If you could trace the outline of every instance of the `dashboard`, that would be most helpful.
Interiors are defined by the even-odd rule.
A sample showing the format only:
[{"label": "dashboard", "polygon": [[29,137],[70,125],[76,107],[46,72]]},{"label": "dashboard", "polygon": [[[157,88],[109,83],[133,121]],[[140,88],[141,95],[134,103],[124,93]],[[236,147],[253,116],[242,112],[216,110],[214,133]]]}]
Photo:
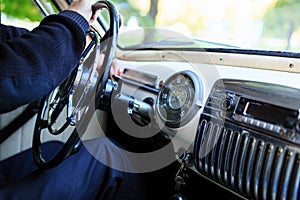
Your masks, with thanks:
[{"label": "dashboard", "polygon": [[135,73],[125,75],[124,77],[145,86],[133,87],[134,83],[128,83],[122,85],[122,92],[131,94],[136,98],[144,101],[151,98],[152,113],[154,120],[164,124],[162,131],[171,139],[175,152],[185,151],[191,155],[193,164],[190,168],[201,176],[243,198],[263,199],[278,198],[296,199],[300,198],[297,184],[300,182],[299,164],[300,140],[300,117],[299,113],[300,103],[299,73],[276,70],[270,70],[266,67],[246,67],[215,64],[192,63],[177,61],[142,61],[134,62],[121,59],[117,61],[115,70],[121,72],[125,69]]}]

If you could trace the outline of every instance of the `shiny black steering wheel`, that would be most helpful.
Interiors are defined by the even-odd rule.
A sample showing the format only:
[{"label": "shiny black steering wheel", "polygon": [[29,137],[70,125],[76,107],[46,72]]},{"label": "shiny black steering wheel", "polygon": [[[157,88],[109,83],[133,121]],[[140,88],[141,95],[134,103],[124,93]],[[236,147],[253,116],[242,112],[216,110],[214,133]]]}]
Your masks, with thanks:
[{"label": "shiny black steering wheel", "polygon": [[[51,168],[56,166],[69,156],[79,150],[81,143],[80,138],[84,132],[95,110],[107,106],[102,104],[107,104],[107,87],[112,84],[109,78],[112,64],[116,49],[119,25],[120,25],[120,17],[116,8],[110,1],[102,0],[93,4],[92,8],[93,12],[102,9],[107,9],[109,16],[109,28],[102,37],[95,28],[91,27],[90,31],[87,36],[88,44],[82,54],[78,65],[67,79],[50,94],[41,99],[35,125],[32,144],[33,158],[38,168]],[[46,158],[42,146],[42,139],[45,132],[55,136],[67,131],[71,134],[58,151],[50,158]],[[99,62],[100,54],[104,54],[102,65],[99,69]],[[66,113],[65,119],[61,119],[61,113]],[[69,128],[73,129],[70,132]],[[56,126],[60,128],[53,128]]]}]

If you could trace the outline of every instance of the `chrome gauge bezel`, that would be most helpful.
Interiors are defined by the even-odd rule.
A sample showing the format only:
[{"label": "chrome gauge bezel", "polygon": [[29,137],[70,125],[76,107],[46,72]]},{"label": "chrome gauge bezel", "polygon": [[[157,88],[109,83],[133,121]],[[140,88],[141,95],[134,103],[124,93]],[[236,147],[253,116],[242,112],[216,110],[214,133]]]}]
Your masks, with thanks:
[{"label": "chrome gauge bezel", "polygon": [[159,117],[167,127],[174,128],[182,127],[192,120],[201,107],[203,98],[203,85],[200,77],[195,73],[191,71],[186,70],[174,74],[165,81],[162,87],[159,92],[156,106],[158,113]]}]

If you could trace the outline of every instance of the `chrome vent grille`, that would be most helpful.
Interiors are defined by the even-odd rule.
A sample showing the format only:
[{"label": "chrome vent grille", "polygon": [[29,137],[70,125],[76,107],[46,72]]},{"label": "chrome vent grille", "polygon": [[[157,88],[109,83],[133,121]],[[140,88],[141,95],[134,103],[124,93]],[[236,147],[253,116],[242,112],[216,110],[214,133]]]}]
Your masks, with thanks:
[{"label": "chrome vent grille", "polygon": [[223,185],[231,190],[244,196],[250,199],[300,199],[299,187],[300,181],[300,155],[299,150],[296,146],[288,145],[279,140],[249,131],[235,130],[236,126],[231,124],[219,125],[223,123],[213,122],[209,119],[201,118],[198,128],[195,143],[195,147],[194,151],[196,168],[201,174]]}]

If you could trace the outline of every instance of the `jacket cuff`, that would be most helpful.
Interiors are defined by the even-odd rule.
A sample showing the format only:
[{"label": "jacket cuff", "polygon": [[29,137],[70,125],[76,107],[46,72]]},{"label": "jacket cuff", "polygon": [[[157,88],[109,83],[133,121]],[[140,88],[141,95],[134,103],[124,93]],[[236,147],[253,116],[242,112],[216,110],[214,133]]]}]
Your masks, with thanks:
[{"label": "jacket cuff", "polygon": [[60,11],[59,15],[65,16],[72,19],[75,22],[80,25],[85,32],[88,32],[89,30],[89,26],[90,28],[88,21],[80,14],[74,11],[69,10],[65,10],[61,12]]}]

